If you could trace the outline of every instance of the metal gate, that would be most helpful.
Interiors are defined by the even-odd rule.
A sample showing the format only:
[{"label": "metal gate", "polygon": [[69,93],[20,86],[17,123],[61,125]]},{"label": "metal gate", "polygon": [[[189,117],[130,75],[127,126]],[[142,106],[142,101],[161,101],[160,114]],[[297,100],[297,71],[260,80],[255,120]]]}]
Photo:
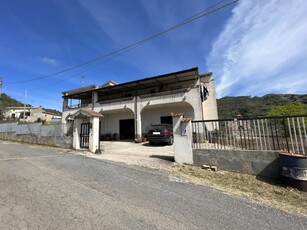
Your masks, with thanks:
[{"label": "metal gate", "polygon": [[90,123],[82,123],[81,125],[80,142],[80,148],[89,148],[89,137]]}]

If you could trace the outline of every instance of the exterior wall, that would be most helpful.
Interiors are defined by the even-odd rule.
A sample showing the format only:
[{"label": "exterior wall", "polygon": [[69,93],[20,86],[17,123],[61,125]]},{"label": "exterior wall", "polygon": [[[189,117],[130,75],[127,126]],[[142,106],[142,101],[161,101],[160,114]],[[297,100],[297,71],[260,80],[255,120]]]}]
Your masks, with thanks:
[{"label": "exterior wall", "polygon": [[186,118],[182,118],[181,114],[173,114],[174,144],[174,149],[175,161],[179,163],[184,163],[193,164],[200,167],[204,165],[217,166],[218,169],[233,171],[255,175],[268,180],[280,180],[281,166],[279,160],[279,152],[275,151],[256,151],[246,150],[204,149],[192,149],[192,132],[190,119]]},{"label": "exterior wall", "polygon": [[130,119],[134,119],[134,115],[132,111],[130,111],[127,109],[123,110],[116,110],[119,112],[113,113],[102,113],[104,117],[100,119],[101,125],[101,134],[105,134],[109,133],[113,134],[115,133],[119,134],[119,120]]},{"label": "exterior wall", "polygon": [[[124,98],[120,100],[116,100],[106,101],[102,103],[94,103],[94,110],[98,112],[102,111],[101,112],[101,113],[110,111],[126,109],[130,109],[130,110],[134,111],[134,107],[135,99],[129,98],[131,99],[126,99]],[[91,103],[88,107],[92,108],[92,104]]]},{"label": "exterior wall", "polygon": [[192,107],[188,104],[187,103],[184,103],[180,104],[168,104],[160,108],[150,107],[150,106],[142,111],[141,117],[142,121],[142,132],[143,134],[147,133],[148,129],[148,127],[152,124],[157,124],[161,123],[160,121],[160,117],[163,116],[171,116],[171,113],[183,113],[185,117],[189,117],[193,118],[194,116],[194,111]]},{"label": "exterior wall", "polygon": [[41,114],[44,116],[43,120],[45,120],[49,122],[50,121],[56,120],[57,119],[61,119],[61,116],[52,114],[45,113]]},{"label": "exterior wall", "polygon": [[[3,114],[6,119],[10,119],[11,118],[19,120],[20,119],[24,119],[19,117],[23,116],[23,113],[29,114],[31,112],[31,108],[24,108],[26,109],[19,107],[21,108],[16,108],[6,109],[4,113],[5,114]],[[26,115],[25,120],[26,122],[30,122],[31,121],[29,116]]]},{"label": "exterior wall", "polygon": [[99,118],[97,117],[91,117],[90,120],[91,124],[92,122],[92,127],[90,128],[89,141],[89,151],[93,153],[98,153],[99,148],[100,150],[99,144],[100,146],[99,127]]},{"label": "exterior wall", "polygon": [[223,150],[193,149],[193,157],[194,165],[200,166],[205,165],[212,165],[216,166],[220,169],[224,170],[235,171],[259,176],[266,179],[275,180],[279,180],[280,176],[281,166],[279,162],[279,157],[278,152],[270,151],[259,151],[237,150]]},{"label": "exterior wall", "polygon": [[64,148],[72,148],[72,137],[43,137],[35,135],[28,135],[30,134],[24,135],[15,135],[15,133],[0,133],[0,140],[14,141],[17,142],[35,144],[47,146],[57,147]]},{"label": "exterior wall", "polygon": [[81,127],[81,123],[85,122],[86,121],[79,118],[75,118],[74,122],[73,137],[73,148],[77,150],[80,149],[80,141]]},{"label": "exterior wall", "polygon": [[[141,95],[137,96],[126,97],[122,92],[114,90],[112,96],[110,94],[109,100],[105,100],[109,96],[106,94],[99,94],[99,91],[87,91],[88,98],[85,101],[90,103],[85,105],[86,107],[104,115],[104,118],[100,119],[101,123],[101,134],[115,133],[119,133],[119,120],[128,119],[134,119],[135,123],[135,139],[140,141],[142,134],[145,134],[148,126],[153,123],[160,123],[160,116],[170,116],[171,112],[176,113],[183,113],[185,117],[189,117],[196,120],[211,119],[217,119],[217,109],[216,105],[214,84],[211,73],[203,76],[200,76],[194,72],[196,78],[188,80],[190,82],[178,82],[179,88],[177,84],[168,85],[160,91],[156,86],[144,88],[139,91],[133,89],[129,95]],[[68,99],[64,97],[62,123],[66,123],[67,117],[77,112],[79,108],[68,108]],[[207,84],[207,86],[210,92],[210,95],[206,101],[202,103],[200,95],[200,79]],[[206,110],[202,109],[206,106]],[[126,111],[132,111],[127,113]]]},{"label": "exterior wall", "polygon": [[204,76],[206,77],[201,77],[201,81],[207,88],[209,92],[209,94],[206,100],[202,102],[203,115],[203,119],[201,120],[211,120],[218,119],[217,101],[216,100],[215,86],[213,76]]},{"label": "exterior wall", "polygon": [[174,141],[174,154],[175,162],[179,163],[192,164],[193,164],[193,154],[191,145],[192,141],[192,136],[191,123],[190,119],[184,121],[182,116],[173,116],[173,121]]},{"label": "exterior wall", "polygon": [[[143,97],[138,97],[127,99],[108,101],[101,103],[94,103],[94,110],[104,115],[104,118],[100,119],[101,123],[101,134],[114,133],[119,133],[119,120],[128,119],[135,119],[137,124],[135,128],[136,137],[141,137],[141,135],[146,133],[146,128],[151,124],[156,123],[160,123],[160,116],[171,116],[171,112],[183,113],[187,117],[191,117],[197,119],[202,119],[201,104],[199,94],[199,88],[195,87],[186,92],[176,90],[173,94],[161,95],[157,94],[153,96],[148,95]],[[79,108],[64,110],[62,117],[62,123],[66,123],[67,117],[77,112]],[[87,108],[92,108],[92,104],[88,104]],[[67,103],[64,99],[63,104]]]},{"label": "exterior wall", "polygon": [[[60,118],[62,117],[57,115],[46,113],[41,107],[35,108],[31,107],[31,108],[28,107],[24,109],[25,108],[19,107],[14,107],[16,108],[7,109],[4,113],[4,117],[8,119],[12,118],[12,115],[15,114],[15,119],[22,120],[21,115],[23,118],[24,111],[26,114],[25,121],[28,122],[35,122],[39,119],[43,120],[50,121],[54,118]],[[26,115],[29,114],[31,115]]]}]

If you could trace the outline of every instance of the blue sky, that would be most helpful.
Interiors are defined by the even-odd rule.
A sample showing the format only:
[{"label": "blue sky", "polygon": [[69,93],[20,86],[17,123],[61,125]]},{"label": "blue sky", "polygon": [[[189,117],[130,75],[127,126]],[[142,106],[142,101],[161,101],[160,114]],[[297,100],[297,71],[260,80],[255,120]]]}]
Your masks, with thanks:
[{"label": "blue sky", "polygon": [[[289,93],[306,94],[307,82],[306,72],[307,64],[307,1],[303,0],[290,1],[286,0],[242,0],[230,6],[149,41],[119,56],[103,59],[98,62],[74,70],[36,81],[17,83],[54,73],[79,64],[129,45],[177,24],[219,1],[191,0],[69,0],[62,1],[52,0],[0,0],[0,75],[3,79],[3,92],[20,101],[24,101],[24,90],[28,90],[27,103],[34,105],[61,110],[62,103],[61,92],[91,84],[100,85],[110,80],[120,83],[195,67],[199,67],[200,73],[212,71],[214,75],[218,97],[243,95],[260,96],[270,93]],[[226,0],[223,4],[232,1]]]}]

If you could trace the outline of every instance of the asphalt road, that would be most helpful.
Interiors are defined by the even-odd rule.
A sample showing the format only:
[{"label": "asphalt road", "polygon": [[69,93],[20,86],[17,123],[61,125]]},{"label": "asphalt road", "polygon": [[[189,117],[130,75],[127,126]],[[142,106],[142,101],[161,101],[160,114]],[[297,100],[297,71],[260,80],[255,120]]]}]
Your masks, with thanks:
[{"label": "asphalt road", "polygon": [[0,142],[0,229],[113,229],[252,229],[307,229],[307,217],[289,214],[270,207],[253,203],[243,198],[231,196],[204,186],[199,186],[188,183],[180,183],[180,178],[171,178],[156,171],[108,161],[104,161],[39,147],[32,147],[25,145]]}]

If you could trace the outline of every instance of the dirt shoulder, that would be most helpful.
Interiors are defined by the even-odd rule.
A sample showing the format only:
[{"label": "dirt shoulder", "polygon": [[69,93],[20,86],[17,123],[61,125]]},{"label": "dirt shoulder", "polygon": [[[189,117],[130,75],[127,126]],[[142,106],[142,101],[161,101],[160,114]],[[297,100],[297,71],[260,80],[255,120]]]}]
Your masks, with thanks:
[{"label": "dirt shoulder", "polygon": [[195,166],[179,165],[168,169],[164,169],[164,172],[169,175],[182,177],[191,182],[197,184],[208,186],[224,192],[228,194],[242,196],[254,201],[267,204],[290,213],[297,213],[307,215],[307,193],[288,187],[283,186],[281,183],[271,183],[260,179],[253,175],[250,175],[233,172],[223,171],[217,171],[215,172],[206,170]]}]

